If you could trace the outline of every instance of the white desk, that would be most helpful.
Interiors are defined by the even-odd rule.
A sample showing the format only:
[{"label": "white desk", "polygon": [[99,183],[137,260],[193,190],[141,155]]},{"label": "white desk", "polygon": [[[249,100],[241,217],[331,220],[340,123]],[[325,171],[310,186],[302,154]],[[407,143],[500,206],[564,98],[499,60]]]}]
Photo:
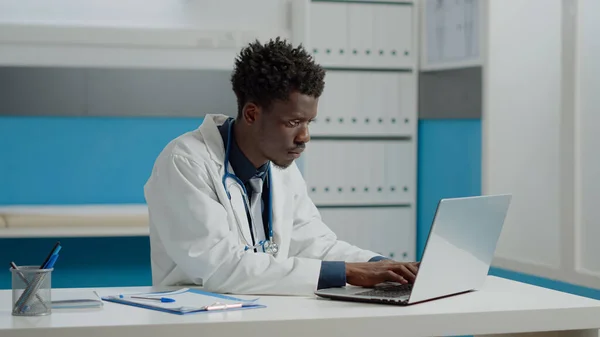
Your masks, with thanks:
[{"label": "white desk", "polygon": [[[203,336],[207,337],[324,336],[448,336],[452,335],[511,334],[527,332],[564,331],[549,333],[553,336],[597,336],[600,325],[600,301],[575,296],[490,276],[485,287],[480,291],[406,307],[334,301],[314,298],[284,297],[262,297],[261,302],[269,306],[264,309],[196,314],[181,316],[106,302],[103,309],[68,311],[55,310],[50,316],[33,318],[27,317],[13,317],[10,312],[11,293],[7,290],[0,291],[0,337],[29,336],[64,337],[126,336],[131,337],[164,337]],[[99,294],[137,291],[149,291],[151,288],[99,288]]]}]

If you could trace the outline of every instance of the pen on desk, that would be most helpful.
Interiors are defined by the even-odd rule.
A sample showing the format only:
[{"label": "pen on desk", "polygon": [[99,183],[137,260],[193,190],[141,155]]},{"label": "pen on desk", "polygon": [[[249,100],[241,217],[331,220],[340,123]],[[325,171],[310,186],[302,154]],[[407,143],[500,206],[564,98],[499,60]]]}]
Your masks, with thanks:
[{"label": "pen on desk", "polygon": [[163,297],[153,297],[133,296],[129,296],[119,295],[120,298],[124,298],[126,297],[138,299],[150,300],[159,301],[162,303],[170,303],[175,302],[175,300],[171,298]]},{"label": "pen on desk", "polygon": [[[31,285],[30,284],[23,274],[20,272],[18,272],[19,268],[14,262],[10,262],[10,266],[15,270],[17,271],[17,274],[25,284],[27,286]],[[47,305],[46,304],[39,294],[36,293],[36,297],[44,307],[46,309],[47,309]]]}]

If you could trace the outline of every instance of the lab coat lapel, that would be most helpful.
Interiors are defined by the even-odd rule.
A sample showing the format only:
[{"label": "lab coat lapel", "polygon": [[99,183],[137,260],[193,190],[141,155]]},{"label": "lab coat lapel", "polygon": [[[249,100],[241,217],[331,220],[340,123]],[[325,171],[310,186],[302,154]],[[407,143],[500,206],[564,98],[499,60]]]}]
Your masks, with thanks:
[{"label": "lab coat lapel", "polygon": [[[219,173],[219,180],[215,182],[215,186],[221,186],[221,182],[220,178],[224,175],[224,161],[225,151],[223,142],[217,126],[223,124],[228,117],[224,115],[217,115],[207,114],[203,123],[199,128],[210,156],[216,166]],[[232,179],[226,179],[227,190],[230,192],[232,209],[230,211],[233,216],[232,221],[239,226],[237,230],[241,231],[240,236],[241,243],[245,245],[246,243],[241,236],[247,240],[249,244],[252,244],[252,238],[243,199],[242,191],[242,187]],[[218,189],[217,194],[223,205],[229,205],[229,199],[223,189]],[[235,174],[230,164],[227,163],[230,173]]]},{"label": "lab coat lapel", "polygon": [[285,222],[285,205],[287,201],[287,196],[285,183],[281,176],[281,172],[271,164],[270,170],[272,175],[272,180],[270,187],[272,190],[272,205],[273,231],[274,241],[281,246],[283,242],[283,238],[285,227],[284,220]]},{"label": "lab coat lapel", "polygon": [[211,158],[218,167],[221,169],[224,163],[225,150],[222,138],[217,127],[223,124],[227,119],[228,117],[224,115],[217,115],[207,114],[199,130],[202,135],[207,148],[207,150]]}]

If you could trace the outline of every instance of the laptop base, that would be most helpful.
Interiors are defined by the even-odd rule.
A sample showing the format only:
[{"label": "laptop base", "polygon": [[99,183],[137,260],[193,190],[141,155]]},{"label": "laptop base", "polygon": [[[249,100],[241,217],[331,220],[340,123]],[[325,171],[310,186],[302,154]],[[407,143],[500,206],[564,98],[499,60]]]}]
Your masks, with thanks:
[{"label": "laptop base", "polygon": [[383,304],[393,305],[404,306],[408,305],[408,297],[404,298],[387,298],[369,297],[353,296],[335,295],[330,293],[326,293],[320,294],[321,293],[316,293],[317,296],[324,298],[343,301],[352,302],[370,303]]}]

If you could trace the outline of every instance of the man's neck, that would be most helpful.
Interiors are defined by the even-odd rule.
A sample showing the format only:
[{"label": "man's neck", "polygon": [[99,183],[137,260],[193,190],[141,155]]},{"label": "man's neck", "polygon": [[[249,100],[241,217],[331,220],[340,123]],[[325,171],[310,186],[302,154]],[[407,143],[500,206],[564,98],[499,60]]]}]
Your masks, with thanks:
[{"label": "man's neck", "polygon": [[236,120],[233,126],[233,131],[235,136],[235,140],[240,150],[257,169],[269,161],[260,155],[255,146],[254,147],[255,143],[248,131],[244,129],[244,126]]}]

